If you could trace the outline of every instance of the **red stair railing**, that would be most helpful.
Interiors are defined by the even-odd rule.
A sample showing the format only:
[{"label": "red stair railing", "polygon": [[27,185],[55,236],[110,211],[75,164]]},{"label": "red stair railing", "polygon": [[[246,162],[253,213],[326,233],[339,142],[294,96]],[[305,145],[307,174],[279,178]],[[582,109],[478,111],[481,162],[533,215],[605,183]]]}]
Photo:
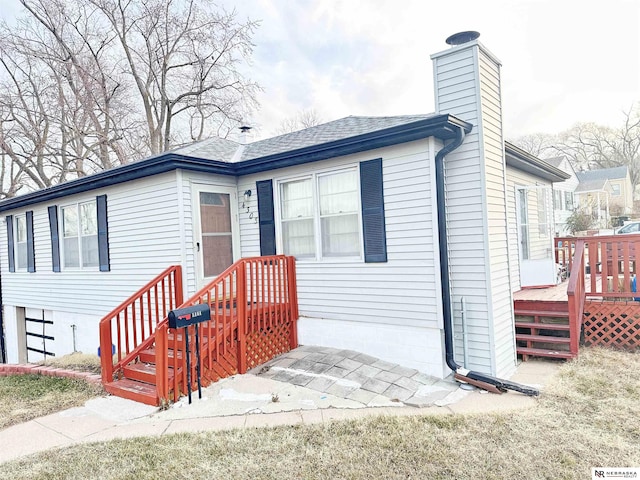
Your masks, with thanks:
[{"label": "red stair railing", "polygon": [[[274,356],[297,346],[297,333],[296,322],[298,317],[295,266],[295,258],[281,255],[240,259],[177,308],[182,308],[198,304],[209,304],[211,308],[211,321],[201,323],[200,334],[201,370],[205,384],[215,379],[235,373],[245,373],[248,369],[270,360]],[[158,327],[156,335],[156,383],[159,397],[163,402],[173,389],[175,402],[179,395],[179,384],[186,385],[186,356],[174,354],[169,361],[175,372],[182,372],[182,376],[174,375],[173,386],[168,384],[165,362],[169,349],[184,351],[184,339],[179,332],[171,332],[165,320]],[[191,379],[195,378],[196,362],[191,362]],[[195,338],[192,331],[189,338]],[[191,354],[196,347],[192,345]]]},{"label": "red stair railing", "polygon": [[[167,316],[168,312],[183,302],[182,277],[182,270],[180,266],[171,266],[157,276],[103,318],[100,322],[100,348],[103,383],[113,382],[114,375],[119,375],[122,368],[134,359],[140,349],[152,345],[156,329]],[[115,347],[115,359],[111,353]]]}]

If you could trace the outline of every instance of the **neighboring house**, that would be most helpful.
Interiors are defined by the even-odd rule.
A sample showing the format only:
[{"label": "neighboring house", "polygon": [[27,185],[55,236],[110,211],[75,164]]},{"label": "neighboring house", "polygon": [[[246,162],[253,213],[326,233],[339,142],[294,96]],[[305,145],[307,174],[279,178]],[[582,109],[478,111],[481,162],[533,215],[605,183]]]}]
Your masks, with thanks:
[{"label": "neighboring house", "polygon": [[546,162],[566,173],[571,177],[561,182],[554,182],[553,187],[554,230],[555,236],[566,236],[572,233],[567,228],[566,221],[575,210],[576,204],[574,197],[579,181],[575,171],[567,158],[563,156],[544,159]]},{"label": "neighboring house", "polygon": [[633,188],[627,166],[612,168],[586,171],[577,173],[579,184],[576,193],[580,207],[591,211],[596,217],[598,222],[597,226],[601,228],[609,228],[611,216],[631,215],[633,208]]},{"label": "neighboring house", "polygon": [[[437,114],[388,117],[348,117],[297,132],[243,145],[217,137],[100,173],[0,202],[6,225],[0,233],[3,307],[9,362],[38,360],[44,352],[59,355],[76,350],[96,352],[99,319],[169,265],[182,264],[184,293],[188,296],[240,257],[282,253],[296,256],[300,343],[352,349],[409,366],[440,378],[448,374],[442,337],[445,318],[442,289],[449,277],[455,329],[460,330],[464,313],[467,341],[455,340],[456,359],[469,358],[466,367],[499,376],[512,374],[517,363],[512,292],[524,284],[553,283],[551,184],[570,177],[559,169],[507,143],[503,139],[499,61],[476,39],[433,55]],[[448,276],[444,276],[438,231],[447,226]],[[444,191],[446,223],[438,222],[438,191]],[[436,184],[437,165],[445,164],[442,190]]]}]

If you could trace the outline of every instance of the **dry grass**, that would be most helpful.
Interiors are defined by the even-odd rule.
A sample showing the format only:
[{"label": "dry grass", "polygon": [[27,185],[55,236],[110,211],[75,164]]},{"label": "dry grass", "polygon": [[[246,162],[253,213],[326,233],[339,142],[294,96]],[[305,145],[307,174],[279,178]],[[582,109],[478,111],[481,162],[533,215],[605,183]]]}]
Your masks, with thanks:
[{"label": "dry grass", "polygon": [[75,379],[51,377],[42,375],[13,375],[0,378],[0,429],[68,408],[83,405],[85,401],[102,393],[101,387],[91,385],[84,381]]},{"label": "dry grass", "polygon": [[54,357],[40,363],[44,365],[67,369],[82,371],[100,374],[101,372],[100,358],[96,355],[86,354],[79,352],[78,352],[60,357]]},{"label": "dry grass", "polygon": [[380,417],[318,425],[173,435],[156,438],[141,438],[75,446],[37,455],[2,465],[0,479],[8,478],[122,478],[150,479],[163,478],[206,479],[212,478],[309,479],[343,478],[436,479],[589,479],[591,466],[640,466],[640,355],[597,349],[584,349],[579,360],[565,365],[554,383],[546,388],[536,408],[510,414],[397,417]]}]

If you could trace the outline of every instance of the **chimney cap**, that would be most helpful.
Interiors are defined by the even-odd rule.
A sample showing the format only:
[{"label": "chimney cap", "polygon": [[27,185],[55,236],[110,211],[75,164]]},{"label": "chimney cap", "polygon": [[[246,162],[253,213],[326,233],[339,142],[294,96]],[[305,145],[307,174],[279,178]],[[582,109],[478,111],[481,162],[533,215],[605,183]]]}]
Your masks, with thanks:
[{"label": "chimney cap", "polygon": [[465,43],[470,42],[477,39],[480,35],[480,33],[476,31],[463,31],[449,36],[446,40],[446,44],[454,46],[461,45]]},{"label": "chimney cap", "polygon": [[238,127],[242,134],[243,133],[247,133],[250,129],[251,131],[252,127],[245,125]]}]

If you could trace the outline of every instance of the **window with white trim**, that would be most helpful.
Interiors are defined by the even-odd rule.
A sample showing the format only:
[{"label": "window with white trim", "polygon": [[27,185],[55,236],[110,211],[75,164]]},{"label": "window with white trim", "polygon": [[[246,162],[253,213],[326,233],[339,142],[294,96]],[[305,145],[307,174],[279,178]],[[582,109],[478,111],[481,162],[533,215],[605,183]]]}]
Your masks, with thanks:
[{"label": "window with white trim", "polygon": [[91,201],[61,207],[62,227],[62,248],[63,264],[65,268],[78,268],[97,267],[99,264],[97,216],[96,201]]},{"label": "window with white trim", "polygon": [[359,181],[358,168],[353,168],[323,173],[315,173],[304,177],[279,182],[279,192],[280,236],[282,253],[304,259],[345,258],[362,257]]},{"label": "window with white trim", "polygon": [[26,215],[20,215],[15,217],[15,241],[16,263],[16,268],[19,270],[26,270],[28,265],[27,240],[27,226]]}]

